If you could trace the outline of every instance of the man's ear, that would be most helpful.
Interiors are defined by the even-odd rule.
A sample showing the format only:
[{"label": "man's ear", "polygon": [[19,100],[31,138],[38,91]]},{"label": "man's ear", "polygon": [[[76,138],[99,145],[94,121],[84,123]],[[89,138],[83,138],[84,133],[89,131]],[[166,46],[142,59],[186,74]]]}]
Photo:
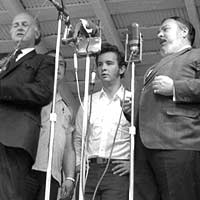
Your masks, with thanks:
[{"label": "man's ear", "polygon": [[120,75],[124,74],[127,68],[125,65],[122,65],[119,70]]},{"label": "man's ear", "polygon": [[41,34],[37,27],[35,27],[35,39],[36,39],[40,38]]},{"label": "man's ear", "polygon": [[187,37],[188,33],[189,33],[189,29],[185,27],[186,28],[184,28],[182,33],[184,38]]}]

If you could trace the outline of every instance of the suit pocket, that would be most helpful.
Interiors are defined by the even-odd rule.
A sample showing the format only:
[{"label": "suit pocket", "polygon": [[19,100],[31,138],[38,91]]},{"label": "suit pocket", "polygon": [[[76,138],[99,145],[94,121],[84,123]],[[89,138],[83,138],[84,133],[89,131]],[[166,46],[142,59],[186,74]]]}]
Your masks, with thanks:
[{"label": "suit pocket", "polygon": [[195,73],[194,77],[197,79],[199,79],[200,77],[200,60],[196,60],[196,61],[190,63],[189,66],[192,68]]},{"label": "suit pocket", "polygon": [[167,115],[172,116],[181,116],[191,118],[197,118],[199,115],[199,111],[190,109],[171,108],[166,110]]},{"label": "suit pocket", "polygon": [[35,80],[36,68],[34,67],[35,66],[28,63],[24,62],[26,63],[22,63],[17,69],[16,67],[16,75],[14,76],[17,82],[22,84],[26,83],[30,83],[34,81]]},{"label": "suit pocket", "polygon": [[196,69],[196,73],[195,78],[198,79],[200,78],[200,61],[196,61],[195,63]]},{"label": "suit pocket", "polygon": [[26,62],[24,64],[26,70],[34,70],[35,72],[35,67],[32,63]]}]

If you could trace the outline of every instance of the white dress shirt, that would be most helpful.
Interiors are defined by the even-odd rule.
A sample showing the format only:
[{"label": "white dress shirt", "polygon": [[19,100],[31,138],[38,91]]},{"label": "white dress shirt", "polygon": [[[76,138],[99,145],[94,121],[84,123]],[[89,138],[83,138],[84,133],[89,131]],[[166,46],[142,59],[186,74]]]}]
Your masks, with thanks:
[{"label": "white dress shirt", "polygon": [[16,61],[17,61],[25,55],[34,50],[36,49],[34,48],[27,48],[25,49],[21,49],[22,53],[20,53],[16,59]]},{"label": "white dress shirt", "polygon": [[[120,122],[119,121],[121,109],[122,109],[120,102],[123,98],[124,92],[124,88],[122,85],[111,100],[110,100],[106,94],[103,89],[100,91],[93,94],[92,101],[92,107],[90,120],[89,127],[89,133],[88,131],[89,137],[87,147],[87,152],[88,158],[96,157],[100,157],[107,158],[109,157],[114,137],[117,127],[118,123],[120,124],[118,129],[116,138],[111,158],[114,159],[129,159],[130,149],[130,138],[129,131],[130,123],[128,122],[123,113]],[[82,132],[83,110],[81,106],[77,114],[76,121],[76,131],[74,140],[76,153],[76,165],[80,165],[81,146]],[[131,93],[127,89],[124,95],[130,97]]]}]

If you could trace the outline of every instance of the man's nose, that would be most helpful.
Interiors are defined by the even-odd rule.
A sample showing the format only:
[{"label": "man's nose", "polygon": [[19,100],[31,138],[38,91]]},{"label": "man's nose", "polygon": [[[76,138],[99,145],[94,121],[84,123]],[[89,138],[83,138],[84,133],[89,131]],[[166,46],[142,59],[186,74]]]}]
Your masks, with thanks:
[{"label": "man's nose", "polygon": [[107,69],[107,65],[108,64],[104,63],[102,65],[102,70],[103,70]]},{"label": "man's nose", "polygon": [[19,31],[23,31],[24,29],[22,25],[19,25],[17,29]]},{"label": "man's nose", "polygon": [[158,39],[159,38],[163,37],[163,32],[161,31],[160,30],[157,34]]},{"label": "man's nose", "polygon": [[19,30],[24,30],[25,27],[23,23],[19,23],[18,27],[16,28]]}]

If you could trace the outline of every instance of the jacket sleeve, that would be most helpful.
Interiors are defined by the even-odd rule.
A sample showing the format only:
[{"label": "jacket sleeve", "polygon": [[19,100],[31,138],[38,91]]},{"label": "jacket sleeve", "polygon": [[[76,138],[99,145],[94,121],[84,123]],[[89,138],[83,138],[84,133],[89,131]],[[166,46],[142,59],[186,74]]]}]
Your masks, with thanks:
[{"label": "jacket sleeve", "polygon": [[[54,58],[49,56],[37,55],[31,63],[30,61],[30,65],[25,66],[34,69],[27,69],[27,71],[21,71],[20,67],[12,72],[14,77],[11,81],[9,78],[3,78],[0,82],[0,101],[6,102],[10,102],[13,104],[21,104],[25,105],[32,106],[38,105],[43,106],[47,104],[51,101],[53,92],[54,69]],[[33,73],[33,78],[27,79],[22,76],[32,76]]]},{"label": "jacket sleeve", "polygon": [[175,102],[180,103],[200,103],[200,60],[199,60],[192,62],[188,68],[189,69],[191,69],[191,72],[189,76],[184,78],[185,79],[175,80],[174,82],[174,86]]}]

